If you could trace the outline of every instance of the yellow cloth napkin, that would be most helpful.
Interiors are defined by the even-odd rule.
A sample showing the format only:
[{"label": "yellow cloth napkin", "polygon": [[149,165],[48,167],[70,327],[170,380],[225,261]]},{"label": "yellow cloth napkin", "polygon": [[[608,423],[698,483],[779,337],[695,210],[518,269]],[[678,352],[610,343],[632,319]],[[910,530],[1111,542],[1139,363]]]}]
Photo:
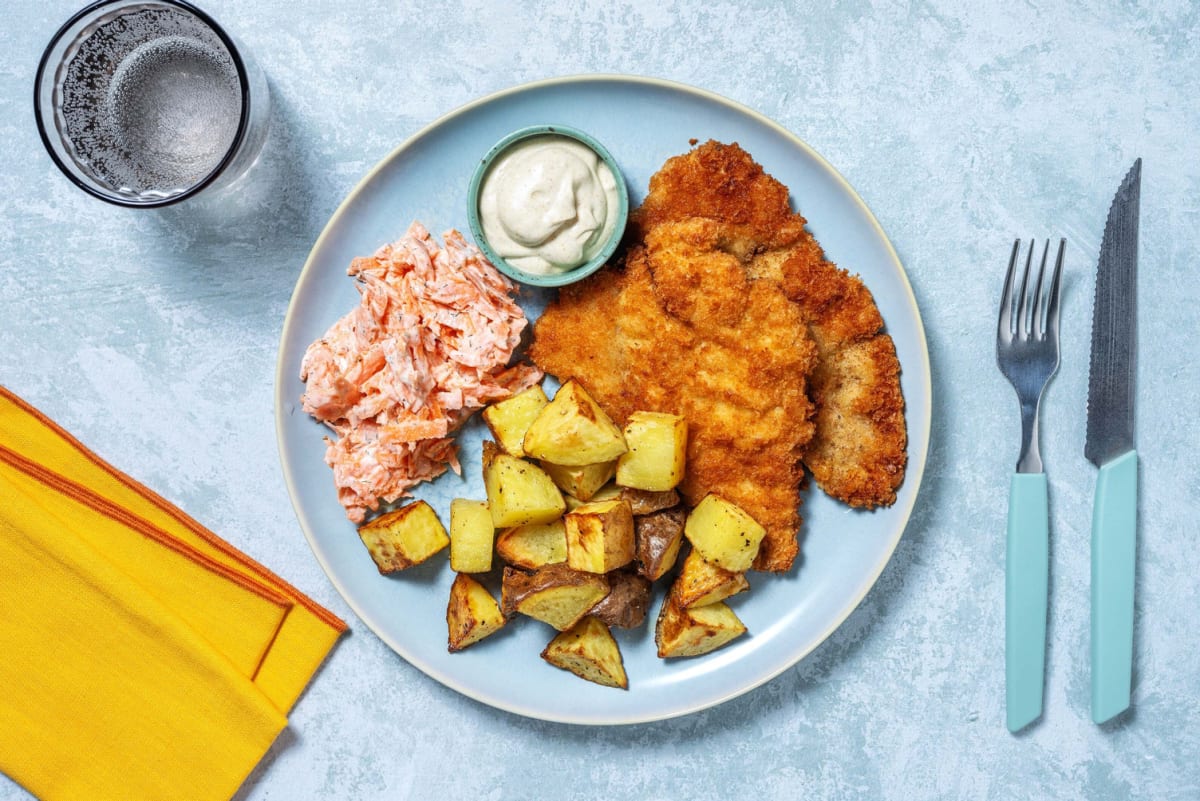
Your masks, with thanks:
[{"label": "yellow cloth napkin", "polygon": [[285,715],[346,626],[340,620],[139,483],[113,468],[36,410],[0,386],[0,689],[0,769],[42,799],[214,799],[231,797],[286,723]]}]

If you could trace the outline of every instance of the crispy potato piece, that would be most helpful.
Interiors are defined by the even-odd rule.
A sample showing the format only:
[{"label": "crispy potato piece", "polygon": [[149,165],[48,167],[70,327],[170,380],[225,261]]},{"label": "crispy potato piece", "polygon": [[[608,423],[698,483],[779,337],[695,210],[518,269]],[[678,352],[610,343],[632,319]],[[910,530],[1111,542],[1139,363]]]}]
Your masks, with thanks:
[{"label": "crispy potato piece", "polygon": [[567,507],[567,511],[572,511],[585,503],[597,503],[621,498],[623,494],[622,488],[618,487],[615,483],[610,482],[594,493],[588,501],[582,501],[570,495],[565,496]]},{"label": "crispy potato piece", "polygon": [[569,381],[561,387],[547,406],[542,409],[525,434],[523,448],[527,455],[559,465],[590,465],[615,460],[627,450],[622,432],[585,389],[577,381]]},{"label": "crispy potato piece", "polygon": [[381,574],[390,574],[421,563],[447,546],[450,541],[445,529],[430,505],[424,501],[418,501],[379,516],[359,527],[358,533]]},{"label": "crispy potato piece", "polygon": [[586,680],[606,686],[627,689],[628,683],[620,650],[611,633],[604,623],[592,616],[587,616],[569,630],[559,634],[552,640],[541,654],[543,659],[555,666],[569,671]]},{"label": "crispy potato piece", "polygon": [[496,551],[504,561],[514,566],[533,570],[549,564],[566,562],[566,541],[565,524],[561,518],[549,523],[521,525],[505,530],[496,538]]},{"label": "crispy potato piece", "polygon": [[567,565],[559,563],[545,566],[530,574],[507,566],[503,572],[501,609],[508,616],[518,612],[546,623],[561,631],[570,628],[610,591],[605,577],[570,569]]},{"label": "crispy potato piece", "polygon": [[560,489],[577,499],[585,502],[591,500],[597,491],[601,489],[614,475],[617,463],[613,461],[589,465],[557,465],[544,461],[539,464]]},{"label": "crispy potato piece", "polygon": [[591,502],[598,502],[616,499],[622,497],[622,488],[618,487],[615,483],[609,483],[603,487],[592,496]]},{"label": "crispy potato piece", "polygon": [[495,529],[487,502],[455,498],[450,503],[450,565],[456,572],[465,573],[487,572],[491,570]]},{"label": "crispy potato piece", "polygon": [[602,574],[621,567],[633,561],[635,554],[635,543],[632,510],[627,502],[618,499],[585,504],[566,514],[567,563],[573,569]]},{"label": "crispy potato piece", "polygon": [[668,593],[657,620],[655,636],[659,657],[663,658],[697,656],[711,652],[746,632],[746,628],[729,607],[722,602],[685,609],[677,603],[673,593]]},{"label": "crispy potato piece", "polygon": [[684,478],[687,443],[687,423],[682,416],[661,412],[636,411],[630,415],[623,432],[628,450],[617,459],[616,483],[625,487],[660,492],[674,489]]},{"label": "crispy potato piece", "polygon": [[678,505],[680,498],[679,494],[674,490],[670,490],[658,492],[629,488],[621,488],[619,496],[631,504],[632,511],[635,516],[646,515]]},{"label": "crispy potato piece", "polygon": [[687,518],[684,532],[686,537],[705,560],[732,572],[743,572],[751,567],[765,533],[765,529],[740,507],[712,493],[704,497]]},{"label": "crispy potato piece", "polygon": [[644,622],[650,603],[651,582],[643,576],[628,570],[619,570],[607,574],[611,592],[590,610],[589,614],[597,618],[609,627],[636,628]]},{"label": "crispy potato piece", "polygon": [[684,521],[687,514],[680,508],[671,508],[634,518],[638,571],[650,581],[656,581],[672,569],[677,559],[683,539]]},{"label": "crispy potato piece", "polygon": [[544,523],[552,521],[562,515],[565,510],[565,503],[561,493],[548,475],[535,464],[501,452],[494,442],[485,441],[483,445],[483,477],[494,528],[502,528],[530,523]]},{"label": "crispy potato piece", "polygon": [[490,635],[504,626],[507,620],[494,598],[480,583],[466,574],[459,573],[452,584],[446,616],[448,631],[448,648],[452,653],[461,650]]},{"label": "crispy potato piece", "polygon": [[525,434],[529,426],[549,401],[541,385],[537,384],[502,401],[487,407],[482,412],[483,420],[499,445],[507,454],[517,457],[522,457],[526,455],[522,445]]},{"label": "crispy potato piece", "polygon": [[684,561],[682,568],[672,587],[672,591],[679,605],[685,608],[712,604],[749,589],[749,584],[744,574],[732,572],[706,561],[697,550],[693,549]]}]

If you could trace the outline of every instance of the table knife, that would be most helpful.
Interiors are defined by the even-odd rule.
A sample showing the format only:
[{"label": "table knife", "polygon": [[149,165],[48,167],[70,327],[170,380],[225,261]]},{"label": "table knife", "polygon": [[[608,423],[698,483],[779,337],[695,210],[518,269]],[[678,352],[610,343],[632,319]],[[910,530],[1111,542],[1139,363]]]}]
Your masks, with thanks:
[{"label": "table knife", "polygon": [[1108,213],[1099,257],[1093,315],[1085,457],[1099,468],[1092,524],[1091,571],[1091,712],[1094,723],[1106,722],[1129,707],[1131,690],[1138,472],[1135,444],[1136,290],[1141,164],[1139,157],[1121,183]]}]

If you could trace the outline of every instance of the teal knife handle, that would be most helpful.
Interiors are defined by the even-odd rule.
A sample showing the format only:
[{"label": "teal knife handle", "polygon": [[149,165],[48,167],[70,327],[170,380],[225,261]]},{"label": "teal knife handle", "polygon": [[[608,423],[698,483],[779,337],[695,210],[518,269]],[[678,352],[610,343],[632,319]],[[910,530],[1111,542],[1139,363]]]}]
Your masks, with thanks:
[{"label": "teal knife handle", "polygon": [[1046,474],[1042,473],[1015,473],[1011,480],[1006,545],[1006,714],[1008,730],[1015,732],[1037,719],[1042,714],[1047,614],[1049,550],[1048,545],[1048,495]]},{"label": "teal knife handle", "polygon": [[1092,530],[1091,623],[1092,716],[1095,723],[1102,723],[1123,712],[1130,705],[1132,662],[1137,502],[1137,451],[1131,451],[1101,466],[1097,482]]}]

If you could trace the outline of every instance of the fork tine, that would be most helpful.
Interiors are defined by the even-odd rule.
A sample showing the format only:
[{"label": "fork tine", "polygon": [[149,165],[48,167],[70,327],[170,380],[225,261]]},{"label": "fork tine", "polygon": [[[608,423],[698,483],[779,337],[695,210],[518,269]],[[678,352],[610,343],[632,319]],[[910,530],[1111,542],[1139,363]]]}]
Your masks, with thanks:
[{"label": "fork tine", "polygon": [[1029,278],[1035,241],[1031,239],[1020,288],[1016,313],[1016,333],[1018,337],[1028,337],[1029,329],[1028,323],[1029,317],[1028,311],[1029,299]]},{"label": "fork tine", "polygon": [[1002,339],[1011,337],[1012,333],[1013,284],[1015,268],[1020,246],[1020,238],[1015,240],[1006,275],[1001,301],[1001,306],[998,321],[998,336]]},{"label": "fork tine", "polygon": [[1047,299],[1042,292],[1048,254],[1049,238],[1045,243],[1035,286],[1030,301],[1031,305],[1030,310],[1029,331],[1032,338],[1041,338],[1046,330],[1043,321],[1044,310],[1048,307]]},{"label": "fork tine", "polygon": [[1047,304],[1047,315],[1046,328],[1047,336],[1051,338],[1057,343],[1059,338],[1059,308],[1060,288],[1065,246],[1065,238],[1061,238],[1059,246]]}]

